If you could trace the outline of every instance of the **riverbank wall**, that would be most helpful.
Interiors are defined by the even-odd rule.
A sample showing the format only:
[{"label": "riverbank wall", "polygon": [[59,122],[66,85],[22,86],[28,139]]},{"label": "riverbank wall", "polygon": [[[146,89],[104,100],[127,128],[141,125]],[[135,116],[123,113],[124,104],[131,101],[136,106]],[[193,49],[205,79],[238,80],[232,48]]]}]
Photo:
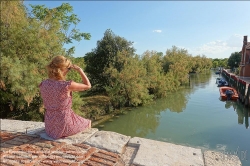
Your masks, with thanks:
[{"label": "riverbank wall", "polygon": [[250,107],[250,77],[241,77],[237,75],[236,75],[229,70],[225,69],[223,69],[221,73],[223,77],[225,77],[227,80],[230,86],[235,88],[237,91],[239,95],[239,99],[238,99],[241,103],[247,107]]},{"label": "riverbank wall", "polygon": [[140,166],[223,166],[242,166],[239,156],[230,154],[226,154],[214,151],[202,151],[201,149],[180,145],[137,137],[132,137],[109,131],[100,131],[96,128],[92,128],[78,134],[60,139],[55,140],[46,135],[43,122],[24,121],[4,119],[0,119],[1,127],[1,132],[0,136],[1,142],[1,148],[0,152],[1,160],[1,165],[7,165],[44,166],[48,165],[73,166]]}]

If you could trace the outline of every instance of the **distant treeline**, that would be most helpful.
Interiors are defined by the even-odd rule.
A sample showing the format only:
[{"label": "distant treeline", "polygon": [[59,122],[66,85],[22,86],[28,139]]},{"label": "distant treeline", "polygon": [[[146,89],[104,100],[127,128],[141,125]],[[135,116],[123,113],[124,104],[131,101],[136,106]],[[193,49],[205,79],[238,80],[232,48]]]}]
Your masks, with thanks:
[{"label": "distant treeline", "polygon": [[[194,56],[188,53],[188,51],[174,46],[164,53],[155,51],[146,51],[141,55],[137,55],[133,46],[133,42],[114,34],[110,29],[106,30],[102,39],[97,42],[96,48],[82,57],[78,58],[73,57],[74,51],[74,47],[67,50],[63,47],[67,44],[84,39],[89,40],[92,36],[88,33],[81,33],[75,27],[80,21],[74,13],[71,5],[63,3],[61,6],[51,9],[40,5],[32,6],[31,12],[25,7],[22,1],[1,1],[1,55],[0,88],[1,118],[10,118],[14,119],[42,121],[44,112],[38,86],[42,80],[46,79],[47,75],[45,67],[54,55],[64,55],[71,59],[73,63],[77,64],[83,67],[89,78],[92,84],[92,89],[86,92],[77,93],[73,93],[73,109],[80,115],[92,119],[98,119],[100,116],[112,113],[121,108],[139,106],[149,103],[155,99],[165,97],[171,92],[178,90],[182,85],[187,84],[189,80],[188,75],[191,72],[203,72],[213,67],[212,59],[198,55]],[[74,72],[70,72],[68,78],[80,82],[82,78]]]},{"label": "distant treeline", "polygon": [[217,68],[220,67],[228,69],[233,69],[238,68],[241,60],[241,53],[237,52],[233,52],[235,53],[230,53],[232,54],[228,57],[230,58],[224,58],[222,59],[216,58],[212,60],[212,64],[213,68]]}]

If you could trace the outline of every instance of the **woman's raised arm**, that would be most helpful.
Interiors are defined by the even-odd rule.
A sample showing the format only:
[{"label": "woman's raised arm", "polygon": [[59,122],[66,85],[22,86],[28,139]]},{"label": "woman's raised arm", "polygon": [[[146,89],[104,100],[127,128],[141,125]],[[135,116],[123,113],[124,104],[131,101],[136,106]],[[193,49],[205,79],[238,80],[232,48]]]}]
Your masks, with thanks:
[{"label": "woman's raised arm", "polygon": [[72,65],[71,68],[72,69],[76,71],[80,74],[82,79],[82,83],[77,83],[73,81],[72,82],[70,86],[69,85],[69,90],[72,91],[82,91],[87,90],[91,88],[91,84],[88,78],[80,67],[76,65]]}]

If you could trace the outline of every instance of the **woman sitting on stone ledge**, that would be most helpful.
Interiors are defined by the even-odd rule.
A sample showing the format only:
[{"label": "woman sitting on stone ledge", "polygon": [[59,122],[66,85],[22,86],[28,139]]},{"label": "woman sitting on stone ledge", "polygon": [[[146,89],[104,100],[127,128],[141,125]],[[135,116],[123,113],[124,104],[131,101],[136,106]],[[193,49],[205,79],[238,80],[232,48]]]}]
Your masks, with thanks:
[{"label": "woman sitting on stone ledge", "polygon": [[[82,91],[87,90],[91,88],[91,84],[89,80],[83,71],[80,67],[76,65],[72,65],[69,59],[68,59],[63,56],[55,56],[52,60],[47,67],[48,73],[49,78],[41,82],[40,86],[39,84],[42,100],[43,98],[43,103],[46,110],[45,115],[45,130],[48,136],[52,137],[52,138],[56,139],[73,135],[79,132],[83,131],[88,128],[91,128],[91,121],[83,118],[75,114],[71,108],[72,104],[72,91]],[[81,76],[83,83],[77,83],[73,81],[66,81],[65,78],[70,69],[77,71]]]}]

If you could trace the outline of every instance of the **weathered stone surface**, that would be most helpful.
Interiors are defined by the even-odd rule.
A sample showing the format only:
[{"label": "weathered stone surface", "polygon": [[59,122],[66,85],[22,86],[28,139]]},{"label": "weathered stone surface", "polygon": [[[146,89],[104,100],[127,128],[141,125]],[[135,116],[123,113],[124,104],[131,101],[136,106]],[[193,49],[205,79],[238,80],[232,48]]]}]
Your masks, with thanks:
[{"label": "weathered stone surface", "polygon": [[81,132],[71,136],[55,140],[47,135],[45,132],[40,133],[40,137],[44,139],[49,140],[60,142],[64,142],[68,144],[81,143],[83,142],[90,137],[99,130],[96,128],[92,128],[90,129],[89,129],[85,131]]},{"label": "weathered stone surface", "polygon": [[130,146],[139,146],[139,148],[134,160],[133,159],[133,163],[134,165],[155,166],[188,166],[192,165],[199,166],[204,166],[203,156],[201,150],[202,149],[197,149],[190,147],[172,144],[170,143],[163,142],[151,140],[137,137],[133,137],[135,138],[131,138],[128,144]]},{"label": "weathered stone surface", "polygon": [[120,154],[124,152],[125,146],[128,142],[130,138],[130,136],[126,136],[118,133],[107,131],[98,131],[92,136],[83,143],[85,143],[90,145],[101,149],[105,149],[112,152],[119,153],[121,153]]},{"label": "weathered stone surface", "polygon": [[[225,155],[222,153],[210,151],[204,152],[204,157],[202,154],[201,149],[194,148],[163,142],[136,137],[130,139],[130,137],[118,133],[107,131],[98,131],[98,129],[93,128],[69,137],[62,139],[54,140],[46,135],[44,131],[44,123],[40,122],[22,121],[16,120],[0,119],[1,127],[0,137],[1,143],[0,147],[1,149],[0,154],[4,164],[13,164],[20,165],[21,162],[29,163],[31,165],[38,163],[42,165],[47,162],[61,162],[60,165],[78,165],[83,164],[83,162],[94,165],[102,165],[106,164],[113,165],[128,165],[133,166],[137,165],[152,166],[204,166],[217,166],[241,166],[241,163],[238,157],[233,155]],[[22,154],[27,152],[24,157],[21,156],[20,161],[15,160],[15,154],[11,152],[20,152]],[[67,156],[72,156],[72,160],[66,162],[67,157],[64,164],[64,159],[58,157]],[[38,137],[38,135],[46,139],[52,141],[46,141]],[[28,160],[26,156],[30,157]]]},{"label": "weathered stone surface", "polygon": [[127,166],[132,166],[132,164],[138,150],[138,147],[127,146],[125,147],[125,151],[121,156],[122,160],[124,161],[124,165]]},{"label": "weathered stone surface", "polygon": [[[63,143],[52,141],[47,141],[36,136],[32,136],[20,133],[20,134],[9,133],[7,132],[1,131],[0,136],[1,144],[0,148],[1,166],[7,166],[11,165],[22,166],[46,166],[50,165],[57,166],[82,166],[86,165],[99,166],[124,166],[124,163],[120,157],[119,154],[95,148],[85,144],[71,144]],[[4,145],[10,145],[8,146],[2,146]]]},{"label": "weathered stone surface", "polygon": [[0,119],[1,126],[1,130],[11,132],[19,132],[29,134],[36,134],[44,130],[44,122],[25,121],[15,120],[4,119]]},{"label": "weathered stone surface", "polygon": [[235,155],[227,155],[219,152],[209,151],[205,151],[204,154],[205,166],[241,166],[241,163],[239,157]]}]

